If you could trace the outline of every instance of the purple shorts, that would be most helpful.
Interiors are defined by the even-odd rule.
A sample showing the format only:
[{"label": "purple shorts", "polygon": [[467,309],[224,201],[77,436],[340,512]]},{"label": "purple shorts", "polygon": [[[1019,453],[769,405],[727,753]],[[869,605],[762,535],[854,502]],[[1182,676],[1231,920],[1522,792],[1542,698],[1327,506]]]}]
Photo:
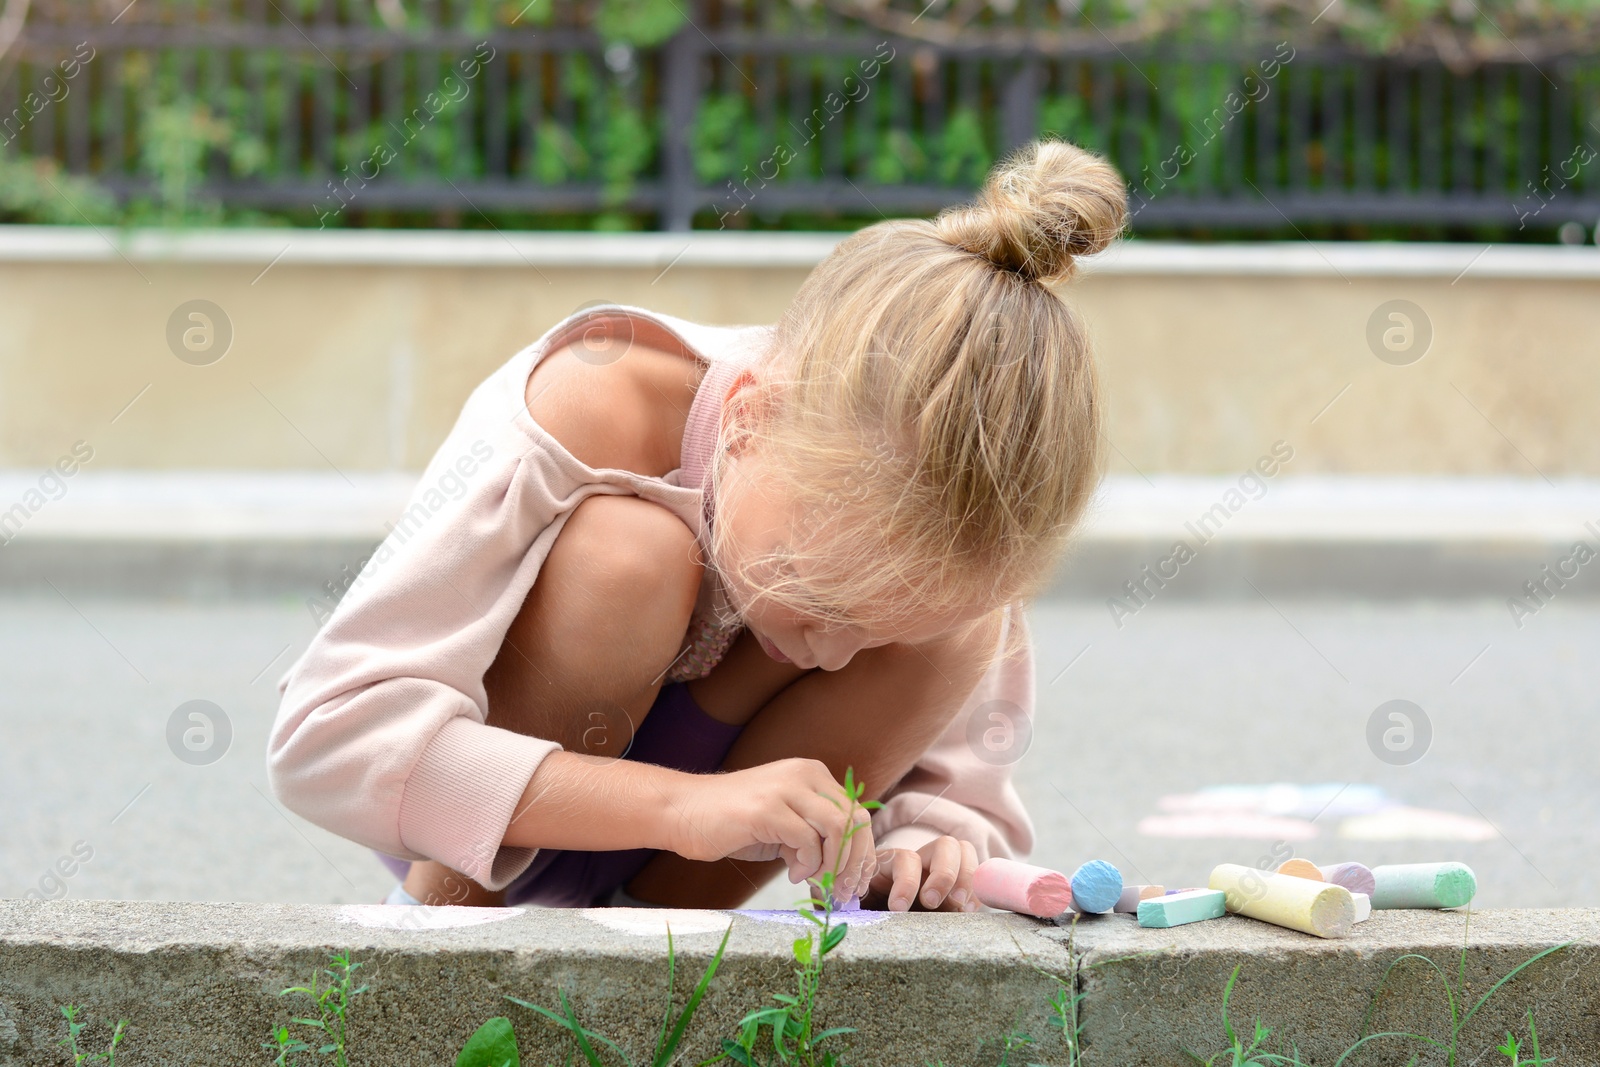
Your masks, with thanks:
[{"label": "purple shorts", "polygon": [[[622,758],[694,773],[709,773],[719,768],[743,727],[722,723],[706,714],[688,692],[687,683],[665,684]],[[601,907],[614,891],[645,866],[658,849],[590,852],[570,850],[540,849],[528,869],[507,887],[507,905],[532,904],[549,907]],[[396,877],[404,880],[411,862],[375,852]]]}]

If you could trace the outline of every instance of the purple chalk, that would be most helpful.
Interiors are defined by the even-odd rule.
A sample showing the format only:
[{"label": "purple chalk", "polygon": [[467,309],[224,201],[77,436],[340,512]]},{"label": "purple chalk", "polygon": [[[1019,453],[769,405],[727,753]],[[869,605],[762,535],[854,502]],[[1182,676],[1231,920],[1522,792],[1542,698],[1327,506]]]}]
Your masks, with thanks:
[{"label": "purple chalk", "polygon": [[1353,893],[1361,893],[1370,896],[1375,892],[1375,878],[1370,868],[1359,863],[1348,862],[1319,868],[1325,882],[1342,886]]}]

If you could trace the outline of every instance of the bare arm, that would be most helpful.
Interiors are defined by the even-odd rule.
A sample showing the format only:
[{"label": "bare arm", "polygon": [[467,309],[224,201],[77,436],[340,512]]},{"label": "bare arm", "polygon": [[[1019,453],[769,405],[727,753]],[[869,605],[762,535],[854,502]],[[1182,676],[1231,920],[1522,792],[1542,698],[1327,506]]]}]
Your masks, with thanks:
[{"label": "bare arm", "polygon": [[[997,640],[1000,615],[996,612],[963,639],[951,636],[918,645],[894,644],[862,650],[839,671],[811,670],[778,693],[751,720],[723,763],[726,771],[796,756],[820,760],[839,781],[849,766],[865,786],[864,799],[878,799],[894,786],[946,729],[984,673]],[[629,891],[644,900],[676,907],[739,907],[783,867],[779,862],[751,863],[728,859],[699,863],[678,855],[658,854],[629,884]]]},{"label": "bare arm", "polygon": [[[564,751],[550,752],[529,781],[506,832],[504,844],[512,846],[599,851],[665,847],[671,836],[668,816],[687,775],[650,764]],[[506,890],[489,890],[435,860],[414,862],[403,884],[407,892],[424,904],[487,907],[504,905]]]},{"label": "bare arm", "polygon": [[559,750],[548,755],[528,783],[507,830],[503,843],[510,846],[597,851],[670,847],[672,806],[681,804],[687,774],[646,763]]}]

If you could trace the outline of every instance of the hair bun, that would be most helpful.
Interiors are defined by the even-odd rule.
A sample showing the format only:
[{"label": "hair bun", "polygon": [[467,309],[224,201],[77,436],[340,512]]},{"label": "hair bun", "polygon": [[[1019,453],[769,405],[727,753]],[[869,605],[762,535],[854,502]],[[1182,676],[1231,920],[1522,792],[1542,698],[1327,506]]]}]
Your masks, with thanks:
[{"label": "hair bun", "polygon": [[1046,284],[1072,277],[1077,257],[1102,250],[1121,233],[1126,221],[1126,189],[1121,175],[1105,159],[1067,142],[1043,138],[1021,146],[995,165],[978,197],[969,204],[945,209],[933,220],[939,235],[951,244],[986,257],[997,267]]}]

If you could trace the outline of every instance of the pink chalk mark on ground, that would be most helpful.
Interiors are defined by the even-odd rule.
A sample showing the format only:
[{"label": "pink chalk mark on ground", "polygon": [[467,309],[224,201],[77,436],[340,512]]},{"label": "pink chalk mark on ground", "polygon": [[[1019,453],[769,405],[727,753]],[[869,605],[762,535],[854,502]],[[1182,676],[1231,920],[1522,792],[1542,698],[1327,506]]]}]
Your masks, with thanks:
[{"label": "pink chalk mark on ground", "polygon": [[[785,910],[763,909],[735,909],[732,914],[742,915],[759,920],[801,926],[815,926],[792,909]],[[887,911],[860,910],[851,912],[834,911],[832,925],[869,925],[884,920],[898,913]]]},{"label": "pink chalk mark on ground", "polygon": [[1218,811],[1202,813],[1148,816],[1140,821],[1136,830],[1144,836],[1175,838],[1220,838],[1295,841],[1311,840],[1318,836],[1318,828],[1308,820],[1236,811]]},{"label": "pink chalk mark on ground", "polygon": [[515,907],[469,907],[414,905],[358,904],[342,906],[335,915],[335,921],[374,929],[433,930],[476,926],[515,918],[526,914],[526,909]]},{"label": "pink chalk mark on ground", "polygon": [[669,931],[674,938],[692,934],[712,934],[724,932],[730,923],[724,913],[707,909],[645,908],[631,907],[600,907],[579,910],[579,914],[586,919],[619,932],[640,936],[666,936]]},{"label": "pink chalk mark on ground", "polygon": [[1390,841],[1415,840],[1452,841],[1488,841],[1498,836],[1492,825],[1479,818],[1438,810],[1410,807],[1386,796],[1380,787],[1355,783],[1271,783],[1251,785],[1217,785],[1193,793],[1162,796],[1157,804],[1159,812],[1139,822],[1137,831],[1145,836],[1177,838],[1216,838],[1303,841],[1318,837],[1318,825],[1310,820],[1321,819],[1323,826],[1339,818],[1338,838],[1349,840]]},{"label": "pink chalk mark on ground", "polygon": [[1162,796],[1158,802],[1158,811],[1171,814],[1236,813],[1246,812],[1258,815],[1297,818],[1308,820],[1368,813],[1395,805],[1380,788],[1359,783],[1279,783],[1210,786],[1193,793]]},{"label": "pink chalk mark on ground", "polygon": [[1499,835],[1492,825],[1479,818],[1435,810],[1405,807],[1396,807],[1384,811],[1343,820],[1337,834],[1340,839],[1378,841],[1421,840],[1476,842],[1492,840]]}]

